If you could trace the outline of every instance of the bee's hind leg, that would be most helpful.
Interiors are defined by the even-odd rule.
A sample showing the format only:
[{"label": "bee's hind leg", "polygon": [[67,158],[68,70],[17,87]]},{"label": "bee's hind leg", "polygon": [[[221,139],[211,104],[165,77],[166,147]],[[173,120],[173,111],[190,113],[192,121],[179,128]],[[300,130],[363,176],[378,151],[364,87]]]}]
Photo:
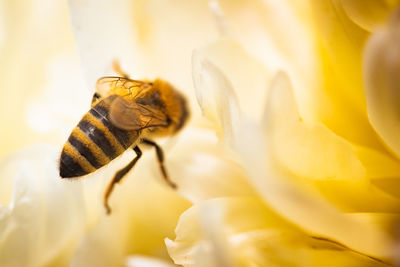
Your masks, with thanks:
[{"label": "bee's hind leg", "polygon": [[164,157],[162,149],[156,143],[152,141],[147,139],[143,139],[142,142],[143,143],[154,147],[155,148],[158,161],[161,172],[164,179],[168,184],[170,186],[174,189],[178,188],[177,187],[177,185],[170,180],[167,174],[166,169],[164,165]]},{"label": "bee's hind leg", "polygon": [[138,146],[136,146],[133,148],[136,153],[136,157],[126,166],[118,171],[114,176],[112,180],[108,186],[104,196],[104,206],[106,210],[107,215],[111,214],[111,209],[108,203],[108,200],[113,190],[115,184],[120,182],[125,175],[131,170],[140,158],[142,156],[142,152]]}]

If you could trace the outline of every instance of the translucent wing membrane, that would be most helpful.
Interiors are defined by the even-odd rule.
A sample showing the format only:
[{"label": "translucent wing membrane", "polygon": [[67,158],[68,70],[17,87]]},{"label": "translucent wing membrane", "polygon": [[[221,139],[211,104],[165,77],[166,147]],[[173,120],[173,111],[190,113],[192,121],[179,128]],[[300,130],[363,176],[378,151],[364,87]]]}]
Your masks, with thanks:
[{"label": "translucent wing membrane", "polygon": [[134,101],[126,101],[123,97],[119,97],[115,98],[111,104],[109,116],[112,123],[117,127],[122,129],[131,131],[136,130],[140,130],[146,128],[158,126],[168,126],[169,122],[168,117],[160,110],[147,105],[140,104]]},{"label": "translucent wing membrane", "polygon": [[121,77],[115,77],[111,76],[109,77],[103,77],[99,79],[96,83],[96,92],[103,96],[112,95],[110,94],[117,93],[122,95],[126,95],[131,94],[136,90],[142,88],[144,88],[150,85],[149,83],[142,81],[133,80]]}]

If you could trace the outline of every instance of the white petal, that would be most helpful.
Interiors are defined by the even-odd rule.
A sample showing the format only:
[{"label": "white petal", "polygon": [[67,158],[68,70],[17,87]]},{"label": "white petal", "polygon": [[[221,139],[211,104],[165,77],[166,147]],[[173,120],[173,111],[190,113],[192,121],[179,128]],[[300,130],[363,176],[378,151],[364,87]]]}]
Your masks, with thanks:
[{"label": "white petal", "polygon": [[86,266],[97,266],[101,267],[122,265],[125,249],[124,244],[127,240],[125,235],[126,233],[123,228],[123,224],[122,220],[118,220],[114,217],[105,218],[104,214],[96,226],[83,236],[81,241],[71,260],[71,266],[75,267]]},{"label": "white petal", "polygon": [[[245,171],[242,166],[230,158],[222,147],[217,145],[217,139],[213,131],[207,131],[196,128],[188,127],[189,128],[178,137],[179,142],[167,154],[167,164],[171,179],[178,185],[178,193],[187,199],[194,203],[211,198],[227,196],[234,196],[253,195],[254,191],[247,180]],[[160,176],[159,170],[155,169],[154,174]],[[162,182],[162,177],[158,179]]]},{"label": "white petal", "polygon": [[[91,200],[96,203],[95,210],[97,214],[90,230],[83,237],[72,259],[72,266],[117,266],[123,264],[127,255],[139,254],[154,255],[161,258],[167,258],[167,252],[164,246],[164,238],[172,235],[179,215],[190,206],[189,202],[178,195],[165,182],[161,177],[154,150],[144,150],[143,156],[134,168],[114,189],[109,201],[112,211],[111,216],[106,216],[103,204],[104,189],[117,170],[126,165],[134,156],[134,151],[129,151],[103,169],[98,171],[104,174],[98,173],[87,179],[99,179],[101,175],[107,178],[99,191],[91,194]],[[168,155],[166,152],[166,167],[174,181],[174,169],[170,168]],[[160,181],[155,179],[156,174]]]},{"label": "white petal", "polygon": [[192,59],[193,79],[196,92],[197,100],[205,116],[214,122],[217,129],[217,133],[226,140],[228,144],[232,143],[238,129],[237,128],[238,122],[240,118],[240,109],[232,86],[223,73],[212,63],[200,53],[194,50]]},{"label": "white petal", "polygon": [[134,255],[136,256],[131,256],[127,258],[125,266],[128,267],[172,267],[176,265],[174,265],[156,258],[149,257],[143,256],[138,256]]},{"label": "white petal", "polygon": [[[316,64],[314,37],[310,4],[303,1],[287,1],[253,0],[232,2],[228,0],[219,0],[221,8],[230,30],[232,38],[242,45],[247,52],[262,63],[269,73],[273,73],[282,68],[289,73],[293,79],[296,86],[296,92],[302,104],[301,107],[302,114],[306,114],[313,117],[312,110],[309,106],[309,102],[313,96],[309,94],[310,90],[310,86],[315,86],[317,81],[318,66]],[[247,87],[237,88],[238,93],[242,89],[245,93],[249,89]]]},{"label": "white petal", "polygon": [[262,112],[264,105],[263,99],[264,100],[266,93],[265,87],[269,80],[271,75],[260,61],[247,52],[236,40],[229,38],[221,38],[219,40],[201,48],[196,50],[195,54],[199,55],[208,60],[220,70],[228,81],[237,96],[238,101],[243,112],[248,117],[258,119]]},{"label": "white petal", "polygon": [[234,266],[235,262],[233,251],[231,251],[227,238],[227,236],[232,230],[237,232],[237,228],[232,229],[226,226],[226,221],[231,219],[228,214],[233,217],[242,217],[244,221],[248,220],[247,214],[239,214],[229,209],[233,203],[238,205],[234,207],[242,207],[248,203],[246,197],[243,202],[238,201],[234,198],[217,198],[202,202],[192,207],[183,213],[175,230],[176,234],[176,240],[165,239],[168,251],[176,264],[181,264],[185,266],[210,266],[214,267],[221,266],[227,267]]},{"label": "white petal", "polygon": [[22,266],[35,266],[47,264],[63,255],[72,253],[75,246],[86,225],[85,211],[81,208],[84,203],[82,188],[79,182],[72,183],[61,179],[58,174],[57,166],[58,152],[51,147],[37,146],[18,154],[3,165],[0,174],[0,179],[14,179],[13,194],[10,204],[2,209],[2,216],[0,220],[1,240],[0,263],[6,266],[11,263]]},{"label": "white petal", "polygon": [[258,198],[239,198],[221,198],[209,200],[195,205],[182,214],[176,229],[176,237],[174,241],[167,239],[166,243],[170,254],[176,263],[186,266],[317,266],[321,265],[328,266],[363,266],[363,264],[379,264],[379,260],[370,258],[349,249],[341,244],[328,239],[308,235],[283,219],[266,206]]}]

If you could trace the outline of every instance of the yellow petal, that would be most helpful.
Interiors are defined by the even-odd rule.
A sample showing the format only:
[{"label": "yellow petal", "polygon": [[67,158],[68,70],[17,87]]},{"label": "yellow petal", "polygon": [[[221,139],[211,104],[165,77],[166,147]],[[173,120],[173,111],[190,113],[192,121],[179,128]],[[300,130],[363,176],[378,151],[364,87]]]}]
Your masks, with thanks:
[{"label": "yellow petal", "polygon": [[[391,196],[396,197],[398,200],[400,197],[400,178],[398,177],[393,178],[389,177],[386,178],[372,179],[371,182],[375,187],[390,195]],[[386,207],[388,208],[392,211],[394,211],[398,209],[398,205],[394,207]],[[382,205],[383,203],[379,204]]]},{"label": "yellow petal", "polygon": [[[368,169],[371,176],[374,166],[380,166],[380,163],[367,156],[362,157],[366,161],[362,162],[351,144],[333,133],[325,126],[320,124],[307,125],[301,118],[297,109],[297,105],[288,78],[281,72],[275,78],[270,89],[269,101],[265,111],[265,121],[273,155],[278,162],[295,175],[301,177],[307,183],[313,184],[335,205],[349,211],[376,211],[386,212],[399,210],[399,201],[391,197],[372,186],[366,176]],[[374,161],[373,166],[370,161]]]},{"label": "yellow petal", "polygon": [[368,179],[376,179],[392,177],[399,177],[400,173],[400,163],[393,155],[365,147],[359,146],[354,146],[354,148],[358,158],[359,158],[366,170],[366,174]]},{"label": "yellow petal", "polygon": [[371,258],[351,250],[340,244],[327,239],[317,237],[307,236],[301,233],[294,231],[286,231],[259,229],[236,235],[231,237],[235,251],[239,251],[238,260],[243,266],[305,266],[329,266],[333,267],[340,266],[387,266],[387,263],[375,258]]},{"label": "yellow petal", "polygon": [[366,0],[362,1],[354,0],[341,0],[344,9],[347,15],[358,25],[364,29],[369,31],[373,31],[383,23],[384,23],[391,11],[393,7],[394,7],[400,3],[398,0],[392,1],[392,3],[388,3],[388,1],[384,0]]},{"label": "yellow petal", "polygon": [[[380,190],[385,193],[397,198],[400,198],[400,165],[399,161],[392,156],[381,152],[363,147],[356,147],[357,154],[365,167],[367,172],[367,177],[371,182],[371,184],[375,186]],[[379,205],[392,209],[390,204],[379,201],[374,204]],[[396,208],[400,205],[396,205],[395,208]]]},{"label": "yellow petal", "polygon": [[[271,162],[271,155],[268,154],[268,147],[265,142],[268,137],[268,131],[266,132],[267,136],[253,123],[243,123],[241,129],[242,129],[237,140],[238,153],[241,155],[242,161],[249,174],[251,182],[257,189],[266,203],[282,216],[304,229],[314,234],[321,236],[325,236],[338,241],[353,249],[367,254],[384,258],[390,258],[390,248],[393,244],[393,239],[381,229],[373,225],[353,220],[335,208],[335,207],[312,190],[307,189],[306,185],[300,183],[281,170],[277,170]],[[284,92],[291,88],[275,88],[276,97],[280,95],[285,96]],[[289,82],[285,81],[280,84],[287,86]],[[252,140],[248,143],[244,140]],[[369,232],[367,236],[363,233]],[[272,97],[275,92],[271,92]],[[275,101],[270,99],[271,103]]]},{"label": "yellow petal", "polygon": [[266,126],[273,151],[278,161],[297,175],[311,179],[321,180],[330,179],[345,179],[351,181],[363,179],[365,175],[365,170],[363,166],[352,149],[351,145],[344,140],[333,133],[323,125],[319,124],[313,125],[308,125],[302,121],[297,108],[296,100],[294,99],[293,90],[288,77],[283,73],[279,73],[273,81],[270,90],[269,100],[266,107],[264,120],[267,122]]},{"label": "yellow petal", "polygon": [[267,207],[257,198],[240,198],[222,198],[209,200],[195,205],[182,214],[176,229],[176,237],[174,241],[167,239],[166,242],[169,252],[176,264],[181,264],[185,266],[317,266],[321,265],[328,266],[361,266],[365,265],[380,266],[379,260],[370,258],[351,250],[340,244],[327,239],[307,235],[294,226],[287,222]]},{"label": "yellow petal", "polygon": [[337,134],[351,141],[379,149],[383,149],[369,123],[366,114],[366,108],[361,76],[361,49],[368,34],[349,19],[342,6],[340,1],[326,0],[318,0],[307,3],[300,1],[264,1],[254,0],[243,2],[220,1],[228,26],[232,35],[254,57],[263,62],[269,72],[274,72],[280,69],[284,69],[294,81],[296,97],[298,97],[300,113],[308,120],[321,121]]},{"label": "yellow petal", "polygon": [[362,48],[369,33],[362,29],[352,21],[348,17],[339,1],[329,0],[313,0],[312,5],[313,15],[318,47],[317,52],[321,71],[315,76],[320,77],[317,89],[313,91],[314,101],[318,118],[325,124],[335,133],[352,142],[378,149],[382,149],[381,145],[369,123],[366,111],[366,104],[362,81],[361,63],[362,57]]},{"label": "yellow petal", "polygon": [[[400,210],[399,205],[400,203],[398,198],[393,194],[383,189],[386,187],[383,183],[388,180],[384,179],[375,180],[367,181],[369,180],[354,182],[343,180],[334,180],[323,180],[315,181],[314,185],[324,197],[337,207],[346,212],[399,212]],[[395,191],[396,187],[390,191]]]},{"label": "yellow petal", "polygon": [[399,116],[400,108],[399,99],[400,85],[400,54],[399,50],[400,42],[400,10],[397,10],[390,23],[384,28],[374,33],[369,40],[365,49],[363,66],[367,100],[368,113],[371,123],[390,150],[400,157],[400,143],[398,137],[400,133],[400,120]]}]

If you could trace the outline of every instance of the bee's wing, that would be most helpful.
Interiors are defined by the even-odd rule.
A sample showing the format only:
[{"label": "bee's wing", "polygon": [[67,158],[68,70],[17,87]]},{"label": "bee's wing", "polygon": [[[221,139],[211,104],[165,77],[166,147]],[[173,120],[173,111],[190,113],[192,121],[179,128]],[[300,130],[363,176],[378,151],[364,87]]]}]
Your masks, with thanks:
[{"label": "bee's wing", "polygon": [[147,83],[144,82],[121,77],[107,76],[109,77],[103,77],[97,80],[96,85],[96,92],[100,94],[100,95],[104,97],[105,96],[111,91],[121,91],[126,90],[126,93],[129,94],[132,92],[132,88],[134,88],[141,87]]},{"label": "bee's wing", "polygon": [[117,127],[121,129],[131,131],[136,130],[140,130],[146,128],[158,126],[168,126],[169,122],[168,117],[160,110],[147,105],[143,105],[138,103],[134,101],[128,101],[119,96],[114,99],[110,105],[109,117],[111,122]]}]

